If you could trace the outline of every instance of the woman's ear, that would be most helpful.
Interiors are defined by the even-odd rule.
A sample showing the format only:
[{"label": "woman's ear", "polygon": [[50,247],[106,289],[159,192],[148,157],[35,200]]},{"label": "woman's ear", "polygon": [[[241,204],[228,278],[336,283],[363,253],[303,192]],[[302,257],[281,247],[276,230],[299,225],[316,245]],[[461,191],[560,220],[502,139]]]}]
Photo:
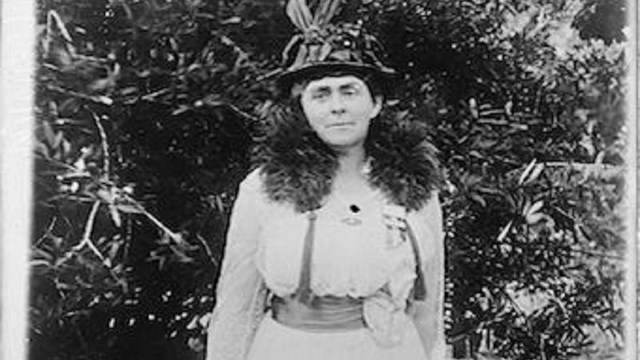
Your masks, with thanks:
[{"label": "woman's ear", "polygon": [[377,117],[381,110],[384,102],[383,96],[379,95],[378,95],[373,98],[374,103],[374,107],[371,114],[371,119]]},{"label": "woman's ear", "polygon": [[308,84],[310,82],[306,81],[299,81],[292,84],[292,85],[290,89],[290,94],[291,98],[297,99],[299,100],[304,90]]}]

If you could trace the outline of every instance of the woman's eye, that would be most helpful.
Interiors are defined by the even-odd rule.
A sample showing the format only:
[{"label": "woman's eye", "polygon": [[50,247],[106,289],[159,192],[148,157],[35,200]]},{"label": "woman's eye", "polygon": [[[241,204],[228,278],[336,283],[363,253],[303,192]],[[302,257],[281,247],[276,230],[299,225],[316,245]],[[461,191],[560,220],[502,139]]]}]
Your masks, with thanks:
[{"label": "woman's eye", "polygon": [[320,92],[312,94],[312,99],[317,99],[315,100],[323,99],[327,97],[327,94],[323,92]]},{"label": "woman's eye", "polygon": [[342,91],[342,94],[346,96],[353,96],[357,94],[358,93],[356,89],[350,88]]}]

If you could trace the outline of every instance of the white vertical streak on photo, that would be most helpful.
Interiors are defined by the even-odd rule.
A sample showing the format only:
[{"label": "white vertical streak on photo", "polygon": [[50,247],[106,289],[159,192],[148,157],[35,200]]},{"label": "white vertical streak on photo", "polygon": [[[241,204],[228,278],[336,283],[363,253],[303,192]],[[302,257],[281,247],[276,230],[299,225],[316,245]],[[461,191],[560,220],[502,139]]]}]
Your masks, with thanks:
[{"label": "white vertical streak on photo", "polygon": [[638,345],[640,341],[640,334],[638,330],[638,310],[637,305],[638,283],[638,274],[640,270],[637,261],[638,257],[640,234],[638,227],[638,216],[637,203],[638,199],[637,178],[640,173],[638,169],[638,152],[637,143],[638,129],[637,125],[639,100],[638,95],[638,45],[638,28],[637,23],[639,15],[636,0],[628,0],[627,5],[627,26],[624,30],[629,40],[627,46],[627,92],[626,96],[627,112],[628,140],[626,165],[628,170],[626,178],[627,183],[625,201],[627,231],[625,238],[628,239],[627,263],[625,296],[627,300],[624,332],[626,340],[624,359],[638,359]]},{"label": "white vertical streak on photo", "polygon": [[34,48],[34,9],[30,0],[6,0],[2,3],[1,22],[1,61],[0,65],[2,89],[0,96],[1,102],[0,131],[1,159],[0,227],[1,235],[0,252],[2,256],[1,261],[1,307],[0,358],[18,360],[26,358],[27,333],[26,335],[28,279],[28,249],[30,228],[31,198],[31,142],[32,132]]}]

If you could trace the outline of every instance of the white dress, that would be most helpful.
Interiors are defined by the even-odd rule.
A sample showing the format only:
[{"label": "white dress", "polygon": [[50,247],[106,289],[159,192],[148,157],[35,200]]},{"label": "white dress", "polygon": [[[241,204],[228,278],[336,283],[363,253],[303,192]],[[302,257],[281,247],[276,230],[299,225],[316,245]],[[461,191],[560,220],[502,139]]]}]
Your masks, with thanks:
[{"label": "white dress", "polygon": [[[444,274],[442,218],[439,204],[435,195],[421,211],[407,213],[403,208],[391,204],[379,191],[372,189],[358,203],[359,210],[356,214],[336,195],[330,195],[316,214],[310,288],[315,295],[364,298],[365,328],[327,332],[315,332],[296,329],[279,323],[264,313],[266,290],[281,298],[296,292],[299,280],[304,239],[308,224],[307,214],[294,212],[293,205],[271,202],[263,191],[259,171],[254,171],[242,183],[232,212],[223,264],[217,291],[217,300],[209,330],[207,360],[285,360],[289,359],[322,360],[389,360],[394,359],[417,360],[439,360],[444,358],[443,293]],[[410,294],[416,277],[414,254],[410,243],[401,232],[405,219],[417,237],[427,293],[425,301],[410,300]]]}]

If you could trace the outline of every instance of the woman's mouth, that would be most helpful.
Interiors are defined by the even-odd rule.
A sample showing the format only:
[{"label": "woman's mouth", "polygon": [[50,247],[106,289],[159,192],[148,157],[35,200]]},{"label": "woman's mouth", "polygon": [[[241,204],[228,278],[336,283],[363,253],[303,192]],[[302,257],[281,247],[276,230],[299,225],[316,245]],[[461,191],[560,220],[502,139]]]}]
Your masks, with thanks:
[{"label": "woman's mouth", "polygon": [[333,123],[328,125],[327,128],[339,128],[350,127],[354,125],[353,122],[336,122],[338,123]]}]

